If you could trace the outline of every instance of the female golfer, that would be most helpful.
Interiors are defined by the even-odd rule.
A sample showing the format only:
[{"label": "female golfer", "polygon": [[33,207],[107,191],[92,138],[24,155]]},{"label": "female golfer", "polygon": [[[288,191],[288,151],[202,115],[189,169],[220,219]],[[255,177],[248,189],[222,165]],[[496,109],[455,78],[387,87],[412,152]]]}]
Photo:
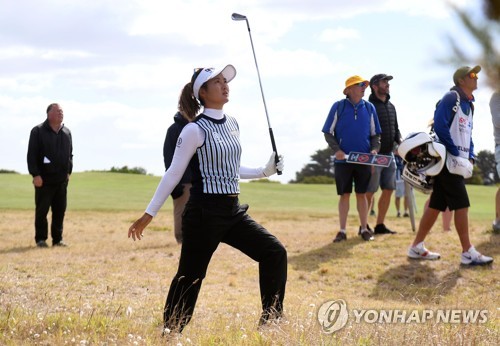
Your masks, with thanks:
[{"label": "female golfer", "polygon": [[196,69],[191,79],[191,88],[183,88],[194,95],[192,102],[199,102],[204,108],[203,112],[192,122],[186,125],[179,136],[172,163],[164,175],[154,195],[143,216],[133,223],[128,232],[128,237],[140,240],[146,227],[157,213],[178,182],[189,164],[192,171],[192,186],[189,200],[185,208],[182,223],[183,240],[178,270],[172,281],[167,297],[164,310],[164,331],[181,332],[192,317],[197,298],[211,258],[219,243],[223,242],[241,251],[259,263],[259,281],[261,294],[262,312],[259,324],[264,324],[269,320],[278,318],[282,315],[287,275],[287,252],[278,239],[257,223],[246,213],[248,205],[239,205],[239,178],[251,178],[268,177],[283,169],[283,161],[281,157],[276,165],[274,152],[266,165],[260,168],[251,168],[240,166],[241,148],[239,138],[239,128],[235,118],[224,114],[223,107],[228,101],[229,90],[228,83],[236,76],[236,70],[231,64],[222,69],[206,68]]}]

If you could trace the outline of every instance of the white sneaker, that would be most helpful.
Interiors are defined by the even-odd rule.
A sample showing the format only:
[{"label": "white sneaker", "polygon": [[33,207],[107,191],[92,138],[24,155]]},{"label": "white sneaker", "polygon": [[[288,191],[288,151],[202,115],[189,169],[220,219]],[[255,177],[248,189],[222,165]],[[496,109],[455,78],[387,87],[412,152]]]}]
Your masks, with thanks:
[{"label": "white sneaker", "polygon": [[461,264],[466,265],[485,265],[489,264],[493,262],[493,258],[483,255],[476,250],[473,246],[471,246],[468,251],[461,254]]},{"label": "white sneaker", "polygon": [[432,252],[426,249],[423,242],[421,242],[415,246],[411,246],[408,250],[407,254],[409,258],[414,259],[418,259],[435,260],[440,258],[440,254],[438,253]]}]

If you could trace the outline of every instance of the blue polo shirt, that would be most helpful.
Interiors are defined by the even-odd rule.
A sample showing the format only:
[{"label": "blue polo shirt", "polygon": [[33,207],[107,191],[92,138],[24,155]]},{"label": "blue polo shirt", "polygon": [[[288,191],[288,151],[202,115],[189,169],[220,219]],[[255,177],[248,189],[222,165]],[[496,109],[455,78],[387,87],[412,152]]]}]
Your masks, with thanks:
[{"label": "blue polo shirt", "polygon": [[332,134],[336,138],[341,150],[347,154],[353,151],[366,153],[370,153],[371,145],[370,140],[372,136],[380,134],[381,130],[376,111],[374,106],[369,101],[361,100],[357,104],[353,104],[348,98],[342,100],[338,101],[333,104],[323,127],[322,132]]}]

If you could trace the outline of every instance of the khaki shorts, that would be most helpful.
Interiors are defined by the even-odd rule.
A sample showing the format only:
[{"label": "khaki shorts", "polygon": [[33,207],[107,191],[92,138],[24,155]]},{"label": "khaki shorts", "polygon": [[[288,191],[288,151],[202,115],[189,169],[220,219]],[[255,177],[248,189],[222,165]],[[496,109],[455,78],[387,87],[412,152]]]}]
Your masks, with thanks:
[{"label": "khaki shorts", "polygon": [[173,199],[173,203],[174,225],[174,233],[177,243],[182,244],[182,217],[187,201],[189,200],[191,184],[184,184],[183,193],[179,198]]}]

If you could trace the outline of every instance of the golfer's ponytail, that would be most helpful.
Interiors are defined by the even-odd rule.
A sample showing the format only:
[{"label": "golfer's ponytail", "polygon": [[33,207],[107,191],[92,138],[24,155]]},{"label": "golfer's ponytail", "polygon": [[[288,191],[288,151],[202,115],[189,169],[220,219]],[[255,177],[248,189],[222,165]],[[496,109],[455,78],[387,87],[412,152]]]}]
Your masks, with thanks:
[{"label": "golfer's ponytail", "polygon": [[194,97],[192,83],[190,82],[183,87],[179,100],[178,107],[179,112],[188,120],[192,122],[200,110],[201,106],[197,99]]}]

